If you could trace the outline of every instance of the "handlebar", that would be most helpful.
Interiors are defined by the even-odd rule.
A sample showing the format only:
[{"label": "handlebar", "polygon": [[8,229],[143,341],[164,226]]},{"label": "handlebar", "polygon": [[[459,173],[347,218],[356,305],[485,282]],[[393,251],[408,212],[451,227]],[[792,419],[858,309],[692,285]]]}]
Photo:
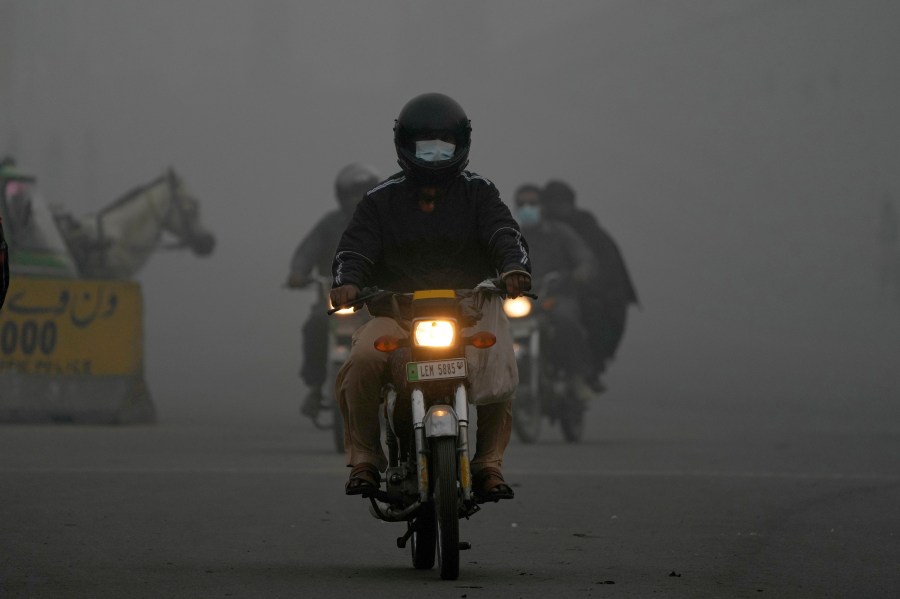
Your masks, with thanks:
[{"label": "handlebar", "polygon": [[[406,292],[398,292],[380,289],[376,287],[366,287],[360,290],[360,294],[354,300],[328,310],[328,315],[332,315],[338,311],[350,307],[355,307],[370,299],[385,295],[412,296],[414,293]],[[480,292],[493,293],[505,299],[507,294],[502,282],[498,277],[493,279],[487,279],[478,284],[474,289],[462,291],[469,292]],[[524,292],[520,295],[536,300],[539,296],[530,292]]]}]

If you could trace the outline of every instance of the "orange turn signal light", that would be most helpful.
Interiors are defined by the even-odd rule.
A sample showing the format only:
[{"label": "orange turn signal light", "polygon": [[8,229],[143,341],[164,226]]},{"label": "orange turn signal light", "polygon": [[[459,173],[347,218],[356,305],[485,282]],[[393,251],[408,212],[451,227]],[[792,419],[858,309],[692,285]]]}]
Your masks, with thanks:
[{"label": "orange turn signal light", "polygon": [[496,341],[496,336],[489,332],[483,331],[477,333],[469,338],[469,343],[476,348],[483,349],[489,348],[495,345]]},{"label": "orange turn signal light", "polygon": [[398,338],[391,336],[381,336],[375,340],[374,345],[375,349],[381,352],[389,353],[394,351],[400,347],[400,341]]}]

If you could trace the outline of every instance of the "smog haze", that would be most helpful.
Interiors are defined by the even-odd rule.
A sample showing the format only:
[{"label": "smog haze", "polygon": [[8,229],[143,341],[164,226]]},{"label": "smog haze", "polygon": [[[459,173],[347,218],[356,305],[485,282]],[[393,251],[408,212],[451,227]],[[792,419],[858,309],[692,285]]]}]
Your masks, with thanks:
[{"label": "smog haze", "polygon": [[[520,183],[565,179],[620,246],[640,296],[608,380],[606,432],[622,425],[671,433],[689,421],[707,427],[859,427],[897,432],[900,307],[879,289],[879,209],[886,198],[900,201],[900,39],[896,34],[900,8],[895,2],[726,0],[679,2],[357,2],[72,0],[68,2],[5,0],[0,5],[0,150],[36,176],[46,198],[78,214],[90,213],[172,166],[200,200],[203,220],[218,238],[217,250],[206,259],[175,251],[157,253],[138,276],[144,293],[146,376],[161,419],[295,418],[299,397],[300,330],[313,293],[283,289],[290,257],[299,241],[334,204],[333,177],[348,162],[363,161],[387,176],[399,170],[392,142],[393,120],[409,97],[437,90],[457,99],[473,121],[470,169],[493,180],[506,200]],[[649,420],[629,422],[634,405],[651,406]]]}]

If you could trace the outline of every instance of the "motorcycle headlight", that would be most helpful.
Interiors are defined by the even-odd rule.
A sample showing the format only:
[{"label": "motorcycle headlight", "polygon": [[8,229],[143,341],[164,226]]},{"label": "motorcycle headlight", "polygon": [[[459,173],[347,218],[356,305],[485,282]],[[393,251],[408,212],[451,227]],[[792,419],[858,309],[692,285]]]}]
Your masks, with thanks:
[{"label": "motorcycle headlight", "polygon": [[416,345],[422,347],[449,347],[453,345],[455,338],[455,322],[448,320],[420,320],[415,323],[415,327],[414,334]]},{"label": "motorcycle headlight", "polygon": [[509,318],[520,318],[529,315],[532,309],[531,301],[527,298],[521,296],[514,299],[508,299],[504,300],[503,307],[504,311]]}]

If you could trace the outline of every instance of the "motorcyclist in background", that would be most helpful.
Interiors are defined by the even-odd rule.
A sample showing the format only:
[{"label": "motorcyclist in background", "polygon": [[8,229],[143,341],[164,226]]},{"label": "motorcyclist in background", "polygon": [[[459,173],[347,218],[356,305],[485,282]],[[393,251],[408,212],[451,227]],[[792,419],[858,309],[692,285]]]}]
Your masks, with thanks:
[{"label": "motorcyclist in background", "polygon": [[591,319],[593,315],[583,313],[579,306],[578,290],[597,278],[597,264],[589,248],[573,229],[563,222],[546,220],[542,215],[542,191],[537,185],[525,184],[517,189],[514,195],[516,210],[515,214],[523,233],[528,238],[530,250],[541,258],[531,272],[539,293],[544,293],[541,283],[544,277],[553,272],[560,278],[559,285],[554,291],[554,307],[547,314],[555,334],[546,337],[550,345],[546,348],[545,355],[551,354],[566,366],[567,374],[573,378],[574,387],[581,401],[590,401],[595,395],[589,384],[594,372],[590,359],[590,345],[585,323]]},{"label": "motorcyclist in background", "polygon": [[[291,260],[289,273],[286,285],[291,288],[302,288],[316,282],[311,277],[314,271],[321,277],[331,279],[331,265],[338,240],[352,217],[357,204],[367,191],[379,182],[380,176],[373,168],[359,163],[352,163],[340,170],[335,180],[335,194],[339,208],[328,213],[317,223],[296,249]],[[312,306],[303,327],[303,360],[300,371],[300,377],[308,388],[300,413],[315,419],[323,402],[322,387],[325,381],[327,371],[328,319],[324,296],[320,294]]]},{"label": "motorcyclist in background", "polygon": [[[402,170],[368,192],[359,205],[337,248],[333,265],[334,282],[330,300],[337,307],[358,298],[361,287],[370,286],[401,293],[432,289],[472,289],[485,279],[500,276],[510,297],[516,297],[530,287],[530,262],[527,243],[492,181],[466,170],[471,138],[471,122],[457,101],[443,94],[431,93],[414,97],[402,109],[394,125],[395,150]],[[350,355],[338,375],[336,391],[345,423],[345,437],[351,474],[344,490],[349,496],[374,491],[387,464],[381,443],[378,410],[389,356],[373,348],[374,340],[383,335],[407,336],[391,316],[395,310],[371,300],[367,305],[374,318],[357,331]],[[511,402],[507,401],[477,406],[476,454],[471,463],[474,493],[487,500],[512,498],[513,492],[501,474],[502,459],[512,428]]]},{"label": "motorcyclist in background", "polygon": [[0,218],[0,308],[2,308],[8,288],[9,278],[8,247],[3,234],[2,222],[2,218]]},{"label": "motorcyclist in background", "polygon": [[580,289],[579,302],[584,313],[590,315],[585,321],[591,341],[593,372],[590,382],[597,392],[606,389],[601,377],[614,356],[624,334],[628,305],[638,303],[637,295],[619,248],[610,235],[601,228],[593,214],[588,211],[576,208],[574,188],[561,180],[551,180],[545,185],[542,196],[543,214],[548,220],[562,222],[574,229],[591,250],[598,267],[597,276]]}]

